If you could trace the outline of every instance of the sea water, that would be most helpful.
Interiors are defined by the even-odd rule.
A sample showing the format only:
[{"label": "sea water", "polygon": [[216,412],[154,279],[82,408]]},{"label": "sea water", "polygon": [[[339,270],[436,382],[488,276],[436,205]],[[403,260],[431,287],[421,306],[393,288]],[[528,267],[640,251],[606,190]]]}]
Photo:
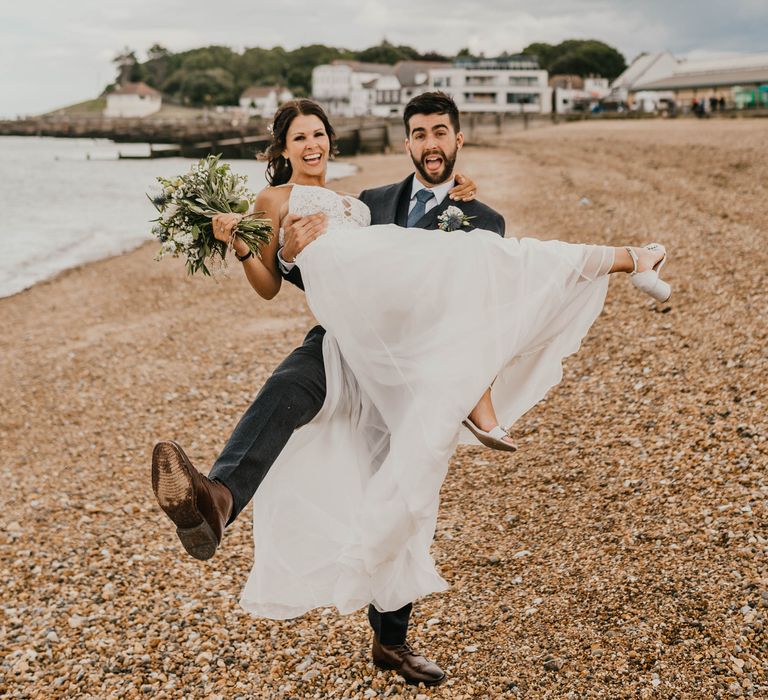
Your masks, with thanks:
[{"label": "sea water", "polygon": [[[156,176],[173,176],[187,171],[194,160],[184,158],[120,160],[118,154],[139,156],[149,154],[149,144],[116,144],[107,140],[50,138],[44,137],[0,137],[0,297],[14,294],[65,269],[87,262],[123,253],[150,239],[151,221],[158,214],[144,194],[158,189]],[[248,176],[247,188],[256,193],[265,185],[265,163],[254,160],[231,160],[233,171]],[[328,171],[329,179],[350,176],[355,170],[354,165],[331,162]]]}]

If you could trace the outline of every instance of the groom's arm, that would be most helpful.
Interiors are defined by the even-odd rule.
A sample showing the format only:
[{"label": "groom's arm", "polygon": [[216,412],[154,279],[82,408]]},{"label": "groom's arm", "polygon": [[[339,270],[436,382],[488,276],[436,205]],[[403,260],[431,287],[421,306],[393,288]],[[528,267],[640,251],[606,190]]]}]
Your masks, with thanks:
[{"label": "groom's arm", "polygon": [[503,216],[497,212],[494,211],[494,221],[492,230],[498,233],[501,237],[505,237],[505,220]]},{"label": "groom's arm", "polygon": [[[359,193],[358,199],[366,205],[373,215],[373,210],[375,206],[376,194],[375,196],[376,189],[366,189]],[[383,186],[382,188],[377,188],[382,191],[384,188]],[[390,186],[384,186],[388,188],[392,186]]]},{"label": "groom's arm", "polygon": [[280,272],[285,279],[304,290],[303,281],[299,270],[295,263],[295,257],[313,240],[326,232],[328,223],[326,214],[321,213],[300,217],[289,213],[283,221],[284,245],[277,250],[277,261]]}]

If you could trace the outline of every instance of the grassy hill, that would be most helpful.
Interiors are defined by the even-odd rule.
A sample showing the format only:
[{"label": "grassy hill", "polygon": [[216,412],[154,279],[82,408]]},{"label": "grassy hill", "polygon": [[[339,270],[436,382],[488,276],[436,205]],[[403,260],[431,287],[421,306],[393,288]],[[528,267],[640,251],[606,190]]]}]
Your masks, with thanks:
[{"label": "grassy hill", "polygon": [[[102,115],[106,105],[106,97],[100,97],[95,99],[85,101],[64,107],[41,115],[45,117],[97,117]],[[175,104],[164,103],[158,112],[142,119],[149,121],[157,119],[163,120],[172,119],[183,119],[196,120],[202,118],[205,114],[205,109],[199,108],[187,107]],[[227,119],[228,117],[218,114],[212,109],[208,111],[208,119]]]},{"label": "grassy hill", "polygon": [[106,97],[100,97],[95,99],[85,101],[64,107],[47,113],[40,116],[96,116],[102,112],[106,106]]}]

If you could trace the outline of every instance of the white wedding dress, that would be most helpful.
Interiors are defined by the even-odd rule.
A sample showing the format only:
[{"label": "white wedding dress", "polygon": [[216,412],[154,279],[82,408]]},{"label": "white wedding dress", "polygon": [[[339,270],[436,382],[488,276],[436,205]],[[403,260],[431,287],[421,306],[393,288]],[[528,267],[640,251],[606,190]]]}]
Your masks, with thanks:
[{"label": "white wedding dress", "polygon": [[390,611],[448,586],[436,570],[429,551],[435,529],[441,484],[460,435],[460,425],[489,385],[501,423],[509,426],[562,379],[561,359],[576,351],[604,304],[613,249],[527,239],[501,239],[495,232],[406,229],[393,225],[369,226],[370,212],[362,202],[320,187],[293,186],[288,210],[301,216],[323,210],[330,220],[328,232],[306,247],[298,257],[309,306],[326,331],[323,348],[328,394],[319,416],[296,432],[259,488],[253,501],[255,560],[241,598],[242,607],[260,616],[278,619],[298,616],[316,607],[334,606],[346,614],[372,602],[381,611]]}]

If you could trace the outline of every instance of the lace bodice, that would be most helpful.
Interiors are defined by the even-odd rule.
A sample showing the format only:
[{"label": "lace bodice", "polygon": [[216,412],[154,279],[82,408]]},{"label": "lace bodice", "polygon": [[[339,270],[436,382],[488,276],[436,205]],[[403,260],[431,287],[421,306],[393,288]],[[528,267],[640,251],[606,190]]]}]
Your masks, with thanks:
[{"label": "lace bodice", "polygon": [[[370,225],[371,218],[370,211],[364,203],[352,196],[342,195],[324,187],[299,185],[295,184],[292,189],[289,199],[289,212],[301,216],[305,216],[321,212],[325,213],[328,217],[330,226],[349,225],[361,227]],[[283,237],[283,232],[281,229],[280,234],[281,244]]]}]

